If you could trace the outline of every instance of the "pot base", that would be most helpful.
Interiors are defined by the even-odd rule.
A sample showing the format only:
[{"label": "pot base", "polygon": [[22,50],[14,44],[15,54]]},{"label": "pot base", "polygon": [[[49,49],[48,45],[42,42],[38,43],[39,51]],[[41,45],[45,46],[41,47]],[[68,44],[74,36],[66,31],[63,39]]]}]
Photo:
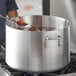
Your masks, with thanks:
[{"label": "pot base", "polygon": [[25,70],[11,66],[6,62],[9,67],[19,71],[30,73],[38,73],[36,74],[41,73],[46,73],[51,72],[51,73],[60,71],[66,68],[66,66],[68,66],[70,62],[64,66],[64,67],[53,70],[48,71],[50,70],[42,71],[37,71]]}]

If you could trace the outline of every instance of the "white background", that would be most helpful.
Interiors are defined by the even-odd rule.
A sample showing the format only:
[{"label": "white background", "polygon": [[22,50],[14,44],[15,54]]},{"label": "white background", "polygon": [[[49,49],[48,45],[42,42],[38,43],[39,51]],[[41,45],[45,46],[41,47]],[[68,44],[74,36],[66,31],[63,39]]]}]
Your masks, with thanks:
[{"label": "white background", "polygon": [[[18,11],[19,15],[42,15],[42,0],[16,0],[16,2],[18,6],[19,10]],[[33,7],[33,9],[29,10],[24,10],[24,7],[27,6],[29,5]]]}]

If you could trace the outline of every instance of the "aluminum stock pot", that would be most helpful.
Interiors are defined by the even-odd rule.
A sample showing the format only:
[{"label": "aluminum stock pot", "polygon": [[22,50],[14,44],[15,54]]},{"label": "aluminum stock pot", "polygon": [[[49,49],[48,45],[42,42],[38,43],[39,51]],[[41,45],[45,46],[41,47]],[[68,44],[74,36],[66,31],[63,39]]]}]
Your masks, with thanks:
[{"label": "aluminum stock pot", "polygon": [[[22,16],[22,18],[29,24],[26,26],[20,26],[16,23],[8,20],[6,24],[7,24],[6,27],[6,63],[11,67],[15,69],[21,70],[23,71],[40,72],[49,72],[59,70],[63,68],[68,65],[68,64],[70,61],[70,47],[69,49],[70,41],[69,43],[70,39],[70,27],[69,23],[66,19],[58,17],[52,16],[40,16],[35,15],[31,16]],[[12,18],[15,20],[19,17],[15,17],[17,18]]]}]

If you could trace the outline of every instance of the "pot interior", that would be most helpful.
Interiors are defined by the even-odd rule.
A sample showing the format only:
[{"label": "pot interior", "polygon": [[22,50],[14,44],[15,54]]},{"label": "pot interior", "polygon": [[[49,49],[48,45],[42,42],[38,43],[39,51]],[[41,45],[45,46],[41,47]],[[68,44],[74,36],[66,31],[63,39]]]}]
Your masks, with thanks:
[{"label": "pot interior", "polygon": [[[10,27],[11,27],[15,29],[26,31],[26,30],[31,31],[50,31],[57,30],[58,28],[58,30],[66,28],[69,26],[69,21],[66,20],[66,19],[58,17],[52,16],[44,16],[38,15],[35,15],[31,16],[21,16],[21,17],[27,24],[26,26],[21,26],[16,23],[16,22],[9,20],[7,20],[6,24]],[[16,17],[14,18],[11,19],[17,21],[20,17]]]}]

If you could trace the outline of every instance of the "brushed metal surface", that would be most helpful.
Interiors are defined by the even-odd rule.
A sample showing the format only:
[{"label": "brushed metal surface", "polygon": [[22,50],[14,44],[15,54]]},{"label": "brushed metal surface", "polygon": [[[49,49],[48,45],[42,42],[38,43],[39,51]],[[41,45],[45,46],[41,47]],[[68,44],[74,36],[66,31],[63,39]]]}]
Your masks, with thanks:
[{"label": "brushed metal surface", "polygon": [[58,75],[56,76],[76,76],[76,73],[70,73],[70,74]]},{"label": "brushed metal surface", "polygon": [[[52,71],[58,70],[66,66],[70,61],[70,49],[69,47],[70,43],[69,39],[70,41],[70,26],[68,21],[63,18],[57,17],[45,16],[29,16],[27,22],[31,23],[30,24],[30,26],[25,27],[27,28],[32,26],[36,27],[40,25],[39,24],[42,26],[43,27],[54,28],[53,30],[45,31],[47,30],[39,31],[35,31],[21,30],[17,28],[16,28],[12,26],[16,26],[11,24],[9,22],[7,26],[6,24],[6,60],[7,64],[13,68],[25,71],[39,72]],[[35,22],[39,23],[36,25],[33,25],[37,23]],[[26,18],[25,21],[27,18],[27,16],[24,17]],[[35,19],[33,18],[35,17]],[[35,21],[36,18],[36,22]]]},{"label": "brushed metal surface", "polygon": [[76,32],[75,34],[76,30],[76,0],[65,0],[65,2],[68,14],[70,17],[71,18],[69,18],[72,24],[71,27],[71,32],[70,30],[71,34],[71,51],[74,53],[76,53]]}]

